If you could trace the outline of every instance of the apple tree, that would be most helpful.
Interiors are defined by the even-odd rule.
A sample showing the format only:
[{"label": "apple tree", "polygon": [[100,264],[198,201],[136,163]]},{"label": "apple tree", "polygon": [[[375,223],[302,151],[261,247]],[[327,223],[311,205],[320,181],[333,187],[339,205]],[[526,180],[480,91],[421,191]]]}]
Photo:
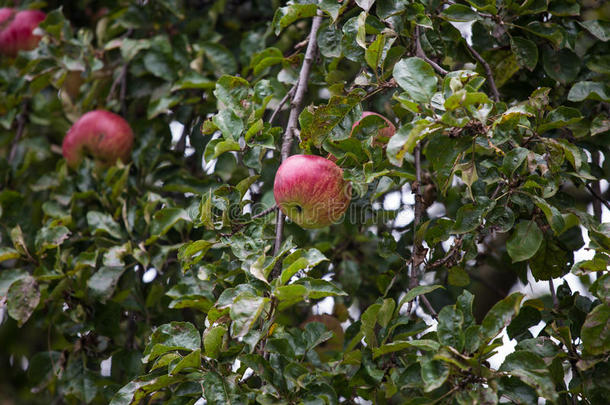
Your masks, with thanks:
[{"label": "apple tree", "polygon": [[[245,0],[22,0],[0,0],[0,396],[4,404],[383,404],[610,403],[610,191],[610,10],[605,2],[570,0]],[[278,210],[273,185],[279,165],[296,154],[319,156],[336,167],[351,191],[347,211],[330,226],[314,221],[304,228],[286,216],[334,196],[314,188],[326,173],[307,166],[291,171],[302,206]],[[83,134],[83,161],[66,161],[64,137],[78,119],[93,110],[106,110],[125,119],[133,133],[133,143],[116,143],[102,160],[97,142]],[[20,23],[23,10],[41,10],[45,17]],[[113,131],[91,133],[114,142]],[[94,125],[109,125],[101,114]]]}]

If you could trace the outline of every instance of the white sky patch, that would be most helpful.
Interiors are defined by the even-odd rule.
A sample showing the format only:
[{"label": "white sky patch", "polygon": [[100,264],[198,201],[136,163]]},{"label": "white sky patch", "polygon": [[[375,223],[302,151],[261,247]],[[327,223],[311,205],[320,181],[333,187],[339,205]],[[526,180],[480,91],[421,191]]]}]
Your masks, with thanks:
[{"label": "white sky patch", "polygon": [[153,267],[151,267],[143,274],[142,279],[143,283],[149,283],[153,281],[156,277],[158,273],[156,269]]},{"label": "white sky patch", "polygon": [[396,191],[387,194],[384,199],[383,205],[385,210],[396,210],[400,207],[401,201],[401,193],[400,191]]},{"label": "white sky patch", "polygon": [[334,299],[331,297],[327,297],[320,301],[312,307],[312,312],[314,315],[331,314],[333,313],[334,307]]}]

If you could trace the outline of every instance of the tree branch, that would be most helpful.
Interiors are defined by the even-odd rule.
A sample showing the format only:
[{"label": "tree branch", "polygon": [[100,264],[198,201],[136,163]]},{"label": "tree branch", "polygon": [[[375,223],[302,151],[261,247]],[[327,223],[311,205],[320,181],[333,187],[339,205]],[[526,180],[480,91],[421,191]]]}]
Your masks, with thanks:
[{"label": "tree branch", "polygon": [[269,124],[272,124],[280,110],[281,110],[283,106],[287,101],[287,100],[293,96],[299,83],[297,79],[297,81],[293,87],[289,90],[279,103],[273,112],[270,118],[269,119]]},{"label": "tree branch", "polygon": [[[281,158],[282,162],[289,157],[293,138],[298,122],[298,117],[301,111],[304,98],[307,88],[308,78],[317,50],[317,44],[316,37],[322,21],[322,14],[320,11],[313,19],[304,61],[300,72],[294,96],[291,105],[290,113],[286,129],[282,139],[281,154]],[[274,255],[279,252],[282,241],[284,222],[284,216],[280,212],[277,217]],[[271,277],[276,277],[279,269],[274,269]]]},{"label": "tree branch", "polygon": [[[419,285],[419,270],[420,266],[424,261],[427,250],[423,246],[421,242],[417,242],[417,229],[423,217],[424,208],[422,195],[420,187],[422,179],[421,162],[421,145],[418,143],[415,148],[414,153],[415,162],[416,180],[412,184],[412,189],[415,195],[414,217],[413,224],[414,240],[413,251],[411,261],[411,271],[409,283],[409,288],[412,289]],[[419,297],[424,304],[434,319],[437,319],[437,314],[424,294]],[[411,310],[412,300],[408,308],[408,313]]]},{"label": "tree branch", "polygon": [[[588,184],[585,184],[585,186],[595,198],[610,210],[610,203],[603,198],[600,193],[599,193],[593,188]],[[600,222],[601,220],[601,209],[600,211]]]},{"label": "tree branch", "polygon": [[23,102],[21,111],[18,116],[17,121],[17,131],[15,136],[12,142],[10,152],[8,157],[8,161],[9,165],[13,162],[16,154],[18,144],[23,135],[25,127],[25,123],[27,116],[27,111],[28,107],[27,102]]},{"label": "tree branch", "polygon": [[[607,204],[607,201],[605,201],[601,198],[594,198],[592,202],[594,215],[597,221],[601,223],[602,217],[602,210],[601,203],[604,202]],[[590,190],[594,197],[601,196],[601,189],[599,180],[592,183]],[[599,166],[600,162],[600,151],[594,151],[591,153],[592,157],[592,163]]]},{"label": "tree branch", "polygon": [[489,65],[475,49],[465,40],[464,41],[465,45],[477,61],[484,67],[493,95],[495,101],[498,102],[500,101],[500,96],[494,80],[492,71]]},{"label": "tree branch", "polygon": [[420,33],[419,26],[416,26],[414,36],[415,36],[416,52],[416,56],[422,59],[432,66],[440,75],[445,75],[449,72],[443,68],[435,62],[428,57],[423,50],[420,40]]}]

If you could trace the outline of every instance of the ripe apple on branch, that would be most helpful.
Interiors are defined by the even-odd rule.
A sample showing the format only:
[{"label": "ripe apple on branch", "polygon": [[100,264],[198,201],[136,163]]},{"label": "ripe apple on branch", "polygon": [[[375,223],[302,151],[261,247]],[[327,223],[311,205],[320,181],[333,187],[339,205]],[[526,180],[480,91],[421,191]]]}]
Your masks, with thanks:
[{"label": "ripe apple on branch", "polygon": [[282,212],[298,225],[304,228],[321,228],[337,222],[343,216],[349,205],[351,198],[351,184],[343,178],[343,170],[332,161],[319,156],[311,155],[293,155],[282,163],[276,173],[274,184],[274,196],[277,204]]},{"label": "ripe apple on branch", "polygon": [[19,51],[24,50],[26,51],[35,49],[41,37],[33,32],[38,24],[46,18],[46,14],[39,10],[26,10],[18,11],[12,8],[0,8],[0,54],[12,57],[16,56]]},{"label": "ripe apple on branch", "polygon": [[104,110],[94,110],[85,114],[77,120],[67,133],[63,141],[62,149],[63,155],[70,167],[75,168],[79,165],[86,153],[92,156],[98,165],[105,166],[112,165],[119,159],[126,163],[129,159],[134,139],[133,131],[127,121],[117,114]]}]

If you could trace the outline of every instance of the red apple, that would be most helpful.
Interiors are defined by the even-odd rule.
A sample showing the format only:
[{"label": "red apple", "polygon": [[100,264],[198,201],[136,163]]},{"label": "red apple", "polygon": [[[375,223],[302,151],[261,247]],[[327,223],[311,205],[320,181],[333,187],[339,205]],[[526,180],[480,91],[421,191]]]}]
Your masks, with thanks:
[{"label": "red apple", "polygon": [[16,56],[20,50],[33,50],[38,44],[40,37],[33,32],[40,22],[44,20],[46,16],[44,12],[37,10],[27,10],[19,11],[9,8],[0,8],[0,53],[9,56]]},{"label": "red apple", "polygon": [[[392,122],[384,116],[374,112],[368,111],[363,111],[361,119],[371,115],[377,116],[383,119],[388,125],[382,129],[380,129],[377,135],[374,139],[373,144],[375,146],[379,146],[387,143],[387,141],[396,133],[396,128]],[[356,127],[360,122],[360,120],[354,123],[351,130],[350,137],[351,137]]]},{"label": "red apple", "polygon": [[102,166],[113,165],[118,158],[125,162],[129,161],[134,136],[130,126],[121,116],[105,110],[95,110],[85,114],[77,120],[67,133],[63,141],[62,152],[69,166],[73,168],[77,167],[86,153],[90,155]]},{"label": "red apple", "polygon": [[351,184],[343,179],[343,172],[341,168],[331,161],[320,156],[308,155],[293,155],[282,163],[276,173],[274,184],[274,195],[276,203],[284,214],[297,224],[304,228],[320,228],[335,223],[343,216],[349,205],[351,198]]}]

